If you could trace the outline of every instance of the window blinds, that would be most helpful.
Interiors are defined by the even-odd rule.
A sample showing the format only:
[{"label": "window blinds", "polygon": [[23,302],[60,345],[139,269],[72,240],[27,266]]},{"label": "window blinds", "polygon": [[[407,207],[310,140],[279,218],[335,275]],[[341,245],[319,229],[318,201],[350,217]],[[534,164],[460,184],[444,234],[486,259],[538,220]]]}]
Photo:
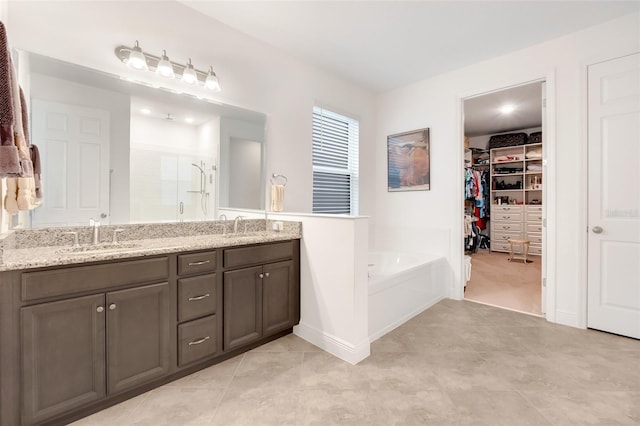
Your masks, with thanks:
[{"label": "window blinds", "polygon": [[358,121],[318,107],[314,107],[313,112],[313,212],[327,214],[346,214],[357,215],[358,197],[358,157],[359,125]]}]

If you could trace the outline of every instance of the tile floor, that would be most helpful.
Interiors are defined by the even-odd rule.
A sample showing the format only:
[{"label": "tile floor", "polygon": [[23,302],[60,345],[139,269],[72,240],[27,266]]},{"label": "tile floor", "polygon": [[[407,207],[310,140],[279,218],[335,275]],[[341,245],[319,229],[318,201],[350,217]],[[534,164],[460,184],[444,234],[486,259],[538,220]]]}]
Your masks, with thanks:
[{"label": "tile floor", "polygon": [[371,356],[356,366],[345,363],[293,335],[289,335],[249,352],[76,422],[75,425],[450,425],[640,425],[640,341],[590,330],[585,331],[548,323],[544,319],[466,301],[445,300],[373,343]]}]

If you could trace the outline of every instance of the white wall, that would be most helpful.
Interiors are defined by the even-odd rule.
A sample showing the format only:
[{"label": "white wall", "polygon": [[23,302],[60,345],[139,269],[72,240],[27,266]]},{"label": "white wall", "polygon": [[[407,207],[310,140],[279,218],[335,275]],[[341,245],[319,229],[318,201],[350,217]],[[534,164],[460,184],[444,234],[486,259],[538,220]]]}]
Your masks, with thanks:
[{"label": "white wall", "polygon": [[130,99],[128,95],[79,84],[35,73],[30,73],[30,99],[37,99],[107,110],[110,115],[110,148],[109,152],[110,162],[110,167],[113,171],[111,178],[111,200],[110,224],[129,223],[129,141]]},{"label": "white wall", "polygon": [[[549,169],[553,184],[549,191],[550,199],[548,248],[557,250],[550,253],[548,276],[553,278],[551,299],[556,303],[548,307],[547,317],[551,320],[574,326],[585,326],[586,305],[583,298],[585,293],[584,258],[584,243],[586,187],[583,183],[586,171],[585,154],[586,123],[586,68],[588,64],[640,51],[640,14],[632,14],[592,28],[419,82],[379,96],[377,114],[379,118],[376,141],[376,220],[379,225],[390,225],[400,222],[428,238],[428,228],[437,224],[451,231],[451,248],[449,256],[458,286],[451,294],[460,298],[463,247],[461,223],[462,203],[461,165],[463,136],[461,114],[462,98],[534,80],[548,79],[547,125],[551,132],[544,137],[549,151]],[[431,192],[386,193],[386,135],[424,127],[431,127]]]},{"label": "white wall", "polygon": [[[120,75],[131,73],[114,55],[113,50],[119,43],[130,46],[139,39],[142,49],[158,55],[165,48],[172,60],[183,63],[191,57],[196,68],[203,69],[214,66],[223,90],[214,98],[221,102],[263,112],[267,115],[267,176],[276,171],[289,177],[287,211],[312,212],[311,136],[312,130],[312,106],[317,102],[360,119],[361,157],[361,182],[374,182],[374,95],[369,92],[319,69],[306,65],[268,45],[243,34],[176,2],[110,2],[106,1],[76,2],[59,1],[27,2],[16,1],[9,4],[9,28],[11,41],[15,47]],[[373,185],[363,185],[360,196],[360,214],[372,214],[374,202]],[[151,77],[151,73],[139,72],[134,75],[139,79]]]}]

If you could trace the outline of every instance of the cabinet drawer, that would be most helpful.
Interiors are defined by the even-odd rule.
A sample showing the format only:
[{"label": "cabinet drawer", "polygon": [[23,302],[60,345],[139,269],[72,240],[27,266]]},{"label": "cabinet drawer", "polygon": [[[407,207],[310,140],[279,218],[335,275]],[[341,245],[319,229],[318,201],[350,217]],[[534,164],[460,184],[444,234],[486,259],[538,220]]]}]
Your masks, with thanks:
[{"label": "cabinet drawer", "polygon": [[538,212],[527,212],[526,217],[527,222],[534,222],[541,223],[542,219],[542,212],[540,211]]},{"label": "cabinet drawer", "polygon": [[528,213],[531,212],[539,212],[541,213],[543,209],[543,206],[541,205],[527,205],[525,206],[527,214]]},{"label": "cabinet drawer", "polygon": [[541,223],[536,223],[534,224],[527,224],[527,233],[541,233],[542,231],[542,227]]},{"label": "cabinet drawer", "polygon": [[501,232],[505,231],[510,232],[518,232],[522,231],[522,223],[520,222],[494,222],[492,229],[497,232]]},{"label": "cabinet drawer", "polygon": [[179,255],[178,258],[178,275],[184,275],[198,273],[213,272],[216,268],[216,251],[211,251],[209,252],[196,253]]},{"label": "cabinet drawer", "polygon": [[519,239],[523,236],[521,232],[492,232],[491,236],[491,240],[492,244],[497,243],[497,244],[502,243],[507,243],[509,239]]},{"label": "cabinet drawer", "polygon": [[517,213],[511,212],[499,212],[492,212],[491,216],[491,220],[495,222],[502,222],[506,221],[511,222],[522,222],[522,213],[516,212]]},{"label": "cabinet drawer", "polygon": [[168,276],[169,262],[167,257],[148,259],[57,269],[26,273],[22,274],[21,291],[23,301],[28,301],[83,292],[100,291],[110,287],[157,281],[165,281]]},{"label": "cabinet drawer", "polygon": [[491,209],[492,213],[497,214],[519,213],[521,214],[523,210],[523,209],[522,205],[502,205],[492,204]]},{"label": "cabinet drawer", "polygon": [[491,250],[494,251],[499,251],[508,252],[509,250],[509,244],[505,242],[498,242],[494,243],[492,240],[491,246]]},{"label": "cabinet drawer", "polygon": [[528,239],[530,241],[531,245],[538,244],[536,245],[541,245],[542,243],[542,237],[541,233],[537,233],[529,232],[531,233],[527,233],[527,235],[526,239]]},{"label": "cabinet drawer", "polygon": [[217,300],[216,293],[216,273],[189,278],[178,279],[178,312],[179,322],[187,321],[193,319],[216,313]]},{"label": "cabinet drawer", "polygon": [[182,366],[198,360],[212,355],[216,353],[216,341],[217,319],[216,314],[211,316],[189,322],[178,326],[178,365]]},{"label": "cabinet drawer", "polygon": [[528,253],[532,255],[541,255],[542,253],[542,247],[532,246],[530,246]]},{"label": "cabinet drawer", "polygon": [[224,267],[226,268],[270,262],[289,259],[293,257],[293,241],[269,244],[254,246],[228,249],[224,250]]}]

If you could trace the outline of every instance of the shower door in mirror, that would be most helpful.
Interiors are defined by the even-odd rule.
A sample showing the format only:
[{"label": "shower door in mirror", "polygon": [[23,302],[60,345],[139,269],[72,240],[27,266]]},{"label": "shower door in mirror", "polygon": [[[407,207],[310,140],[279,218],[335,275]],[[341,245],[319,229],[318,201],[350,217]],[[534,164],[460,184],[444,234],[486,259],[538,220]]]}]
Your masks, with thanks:
[{"label": "shower door in mirror", "polygon": [[90,218],[109,224],[109,155],[110,137],[109,133],[110,115],[107,111],[79,106],[33,99],[32,104],[31,142],[38,146],[41,157],[43,204],[32,212],[31,220],[34,227],[88,225]]}]

